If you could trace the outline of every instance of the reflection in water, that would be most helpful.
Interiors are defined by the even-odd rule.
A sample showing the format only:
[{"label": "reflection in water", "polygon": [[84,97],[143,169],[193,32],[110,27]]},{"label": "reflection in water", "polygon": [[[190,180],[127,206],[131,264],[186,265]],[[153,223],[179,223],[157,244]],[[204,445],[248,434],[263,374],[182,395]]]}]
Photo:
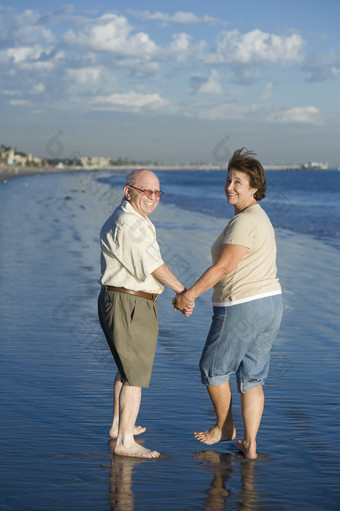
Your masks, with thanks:
[{"label": "reflection in water", "polygon": [[260,509],[259,504],[259,496],[255,489],[254,484],[254,479],[256,463],[254,460],[242,460],[240,465],[241,473],[241,477],[242,491],[239,504],[237,508],[241,510],[250,511],[256,509]]},{"label": "reflection in water", "polygon": [[206,490],[208,496],[205,500],[205,511],[223,511],[226,499],[230,496],[230,490],[227,490],[225,486],[232,474],[234,461],[234,455],[227,453],[220,453],[211,450],[207,450],[195,453],[195,458],[204,461],[204,467],[213,472],[213,478],[211,482],[211,487]]},{"label": "reflection in water", "polygon": [[224,511],[227,499],[231,497],[231,489],[227,487],[227,483],[235,469],[240,469],[241,492],[238,496],[237,508],[241,510],[248,511],[258,509],[257,505],[259,496],[254,487],[254,475],[256,462],[252,460],[246,460],[237,455],[230,453],[221,453],[211,450],[208,450],[195,453],[195,458],[203,462],[202,466],[213,473],[213,477],[210,487],[206,490],[207,496],[205,499],[205,511]]},{"label": "reflection in water", "polygon": [[134,457],[118,456],[113,453],[113,450],[116,444],[116,439],[111,439],[108,443],[111,453],[111,463],[109,479],[109,503],[112,511],[134,511],[134,495],[132,489],[132,473],[134,468],[141,463],[147,461],[146,459]]}]

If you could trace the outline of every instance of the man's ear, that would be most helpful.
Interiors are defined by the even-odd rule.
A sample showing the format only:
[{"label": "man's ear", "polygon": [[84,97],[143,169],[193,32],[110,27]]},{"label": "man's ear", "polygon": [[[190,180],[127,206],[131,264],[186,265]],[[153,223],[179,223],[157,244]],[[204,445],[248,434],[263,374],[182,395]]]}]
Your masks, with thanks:
[{"label": "man's ear", "polygon": [[124,188],[124,194],[126,199],[128,200],[132,199],[131,198],[129,187],[127,184]]}]

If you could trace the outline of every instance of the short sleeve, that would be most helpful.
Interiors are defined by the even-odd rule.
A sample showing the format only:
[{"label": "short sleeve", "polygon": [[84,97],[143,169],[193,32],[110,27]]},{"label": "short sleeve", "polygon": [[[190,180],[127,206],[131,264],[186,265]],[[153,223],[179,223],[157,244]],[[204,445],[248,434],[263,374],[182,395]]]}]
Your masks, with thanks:
[{"label": "short sleeve", "polygon": [[239,214],[234,217],[229,223],[226,229],[223,241],[224,244],[230,244],[243,246],[248,248],[252,247],[255,234],[255,230],[253,222],[250,220],[249,216],[243,214]]}]

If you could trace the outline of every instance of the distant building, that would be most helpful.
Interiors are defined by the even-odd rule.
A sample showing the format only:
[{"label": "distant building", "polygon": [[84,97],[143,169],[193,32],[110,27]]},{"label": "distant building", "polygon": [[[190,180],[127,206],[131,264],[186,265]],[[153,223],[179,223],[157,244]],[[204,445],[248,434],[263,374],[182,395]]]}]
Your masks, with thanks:
[{"label": "distant building", "polygon": [[20,152],[16,152],[13,148],[7,147],[0,152],[0,164],[3,165],[21,167],[40,167],[44,165],[45,161],[39,157],[35,157],[31,154],[27,154]]},{"label": "distant building", "polygon": [[315,161],[311,161],[302,165],[302,168],[308,170],[327,170],[328,168],[328,163],[317,162]]},{"label": "distant building", "polygon": [[110,166],[110,158],[108,157],[81,157],[80,160],[83,167],[88,168],[106,168]]}]

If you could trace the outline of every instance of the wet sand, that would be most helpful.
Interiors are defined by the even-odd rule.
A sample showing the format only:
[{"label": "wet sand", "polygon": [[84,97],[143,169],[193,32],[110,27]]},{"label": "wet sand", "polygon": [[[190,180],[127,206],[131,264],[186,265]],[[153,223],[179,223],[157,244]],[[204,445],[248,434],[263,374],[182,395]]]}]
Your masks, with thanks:
[{"label": "wet sand", "polygon": [[18,167],[0,166],[0,184],[6,184],[10,180],[19,177],[26,177],[38,174],[46,174],[58,172],[62,172],[62,169],[49,169],[41,167]]},{"label": "wet sand", "polygon": [[[210,293],[205,294],[198,302],[194,315],[189,320],[171,310],[172,292],[166,291],[159,300],[160,330],[156,359],[150,389],[144,390],[138,423],[148,428],[142,439],[146,446],[162,452],[158,460],[127,459],[112,455],[112,445],[107,436],[112,410],[111,396],[114,366],[96,316],[99,269],[98,230],[122,194],[96,182],[94,173],[80,173],[39,175],[12,180],[0,186],[0,332],[1,354],[0,365],[1,395],[0,449],[1,453],[0,508],[6,510],[171,510],[212,510],[235,509],[255,510],[335,510],[340,496],[340,461],[334,449],[338,444],[340,415],[339,396],[339,292],[340,286],[339,253],[336,249],[310,237],[277,230],[279,274],[284,291],[285,312],[281,331],[273,352],[271,370],[265,389],[266,405],[258,440],[259,455],[257,461],[247,461],[237,452],[234,441],[207,447],[195,440],[192,431],[208,428],[212,424],[213,414],[205,389],[200,383],[198,362],[211,317]],[[153,215],[165,261],[187,285],[210,263],[210,245],[224,225],[223,220],[160,205]],[[238,396],[235,391],[234,414],[240,437],[242,430]]]}]

